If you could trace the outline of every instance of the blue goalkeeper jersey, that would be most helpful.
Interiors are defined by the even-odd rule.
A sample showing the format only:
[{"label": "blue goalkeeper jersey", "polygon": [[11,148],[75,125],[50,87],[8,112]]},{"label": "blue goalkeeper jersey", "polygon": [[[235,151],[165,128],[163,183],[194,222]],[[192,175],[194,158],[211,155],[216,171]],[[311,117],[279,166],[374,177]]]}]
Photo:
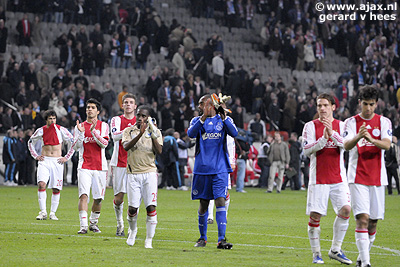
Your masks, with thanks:
[{"label": "blue goalkeeper jersey", "polygon": [[200,116],[192,119],[187,132],[188,136],[192,138],[196,138],[196,146],[195,161],[193,173],[203,175],[209,175],[232,172],[229,160],[229,156],[227,148],[227,142],[226,137],[228,133],[231,137],[235,137],[238,133],[237,129],[233,121],[228,115],[224,122],[219,115],[214,115],[216,116],[207,118],[203,124],[200,120]]}]

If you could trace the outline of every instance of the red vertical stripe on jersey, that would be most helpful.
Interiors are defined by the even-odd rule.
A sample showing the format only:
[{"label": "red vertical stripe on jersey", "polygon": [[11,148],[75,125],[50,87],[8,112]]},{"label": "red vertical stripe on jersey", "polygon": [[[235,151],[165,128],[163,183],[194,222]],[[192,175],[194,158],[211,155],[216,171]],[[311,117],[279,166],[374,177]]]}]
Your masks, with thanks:
[{"label": "red vertical stripe on jersey", "polygon": [[[330,138],[324,148],[316,153],[316,184],[333,184],[343,182],[340,174],[340,149],[336,145],[331,138]],[[314,120],[316,139],[317,140],[323,136],[323,131],[325,127],[319,120]],[[332,128],[340,134],[340,128],[338,119],[332,122]]]},{"label": "red vertical stripe on jersey", "polygon": [[[127,165],[127,152],[123,147],[122,142],[122,138],[120,141],[119,139],[118,156],[118,160],[117,167],[126,167]],[[122,132],[125,128],[132,126],[136,123],[136,117],[132,118],[134,119],[129,120],[122,115],[120,116],[121,120],[121,123],[120,128]]]},{"label": "red vertical stripe on jersey", "polygon": [[[82,167],[83,169],[96,170],[102,170],[102,159],[101,148],[96,142],[90,131],[90,127],[93,125],[85,121],[84,123],[85,131],[85,137],[83,143],[84,148],[83,157],[83,162]],[[100,135],[101,134],[101,130],[102,122],[98,120],[95,129],[100,131]]]},{"label": "red vertical stripe on jersey", "polygon": [[[381,162],[382,150],[374,145],[368,142],[364,139],[361,139],[361,143],[357,143],[358,154],[358,158],[356,172],[355,183],[360,184],[371,186],[373,185],[380,186],[381,184]],[[366,123],[366,127],[372,138],[380,140],[381,138],[381,130],[380,115],[375,114],[371,120],[365,120],[358,115],[355,116],[356,124],[356,129],[357,133],[364,122]]]}]

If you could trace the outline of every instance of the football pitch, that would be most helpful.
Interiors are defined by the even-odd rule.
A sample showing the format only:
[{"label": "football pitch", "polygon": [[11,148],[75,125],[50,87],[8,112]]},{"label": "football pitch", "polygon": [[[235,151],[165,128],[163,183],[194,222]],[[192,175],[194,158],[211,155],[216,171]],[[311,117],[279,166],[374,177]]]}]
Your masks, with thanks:
[{"label": "football pitch", "polygon": [[[158,223],[152,249],[144,249],[146,211],[144,207],[140,207],[137,238],[134,247],[126,246],[126,237],[115,237],[116,221],[112,204],[113,190],[107,189],[99,222],[101,233],[97,234],[78,235],[79,225],[77,187],[65,187],[61,194],[60,205],[57,214],[59,221],[35,221],[38,212],[37,187],[0,187],[0,266],[125,266],[129,265],[142,266],[300,266],[312,266],[312,256],[307,233],[308,216],[305,215],[306,191],[284,191],[280,194],[267,194],[261,189],[249,188],[247,194],[242,194],[231,191],[231,202],[228,215],[227,238],[234,245],[232,250],[216,250],[217,236],[217,227],[215,223],[208,226],[208,242],[206,248],[197,248],[193,247],[199,236],[197,218],[198,201],[190,201],[190,192],[158,190]],[[379,221],[376,240],[371,251],[371,266],[400,266],[400,195],[386,196],[386,212],[384,221]],[[321,243],[322,255],[326,266],[339,266],[340,263],[329,259],[327,254],[331,244],[334,213],[330,205],[328,216],[321,219]],[[355,263],[358,254],[354,236],[355,222],[351,215],[349,228],[342,247],[348,257]],[[125,197],[124,215],[126,234],[128,226],[126,219],[127,202]],[[47,209],[50,209],[51,190],[47,190]]]}]

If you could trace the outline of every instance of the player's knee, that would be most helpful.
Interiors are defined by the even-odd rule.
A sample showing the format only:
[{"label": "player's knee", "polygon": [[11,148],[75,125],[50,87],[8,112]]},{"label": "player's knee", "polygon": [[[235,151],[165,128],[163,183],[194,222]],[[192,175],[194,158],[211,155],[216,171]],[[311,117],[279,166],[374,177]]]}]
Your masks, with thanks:
[{"label": "player's knee", "polygon": [[314,220],[315,221],[320,221],[321,217],[321,214],[320,214],[316,212],[311,212],[310,214],[310,218]]},{"label": "player's knee", "polygon": [[94,204],[99,205],[102,203],[102,199],[94,199]]},{"label": "player's knee", "polygon": [[38,186],[40,190],[42,190],[46,188],[46,183],[45,183],[41,181],[41,182],[38,183]]},{"label": "player's knee", "polygon": [[78,198],[81,200],[87,200],[88,198],[89,197],[85,194],[83,194]]},{"label": "player's knee", "polygon": [[146,208],[147,213],[153,212],[157,209],[156,208],[154,205],[150,205],[147,207]]},{"label": "player's knee", "polygon": [[340,209],[339,214],[342,217],[349,217],[350,215],[351,210],[350,206],[346,205],[347,206],[344,206]]},{"label": "player's knee", "polygon": [[358,214],[356,217],[357,226],[359,227],[366,228],[368,227],[369,223],[369,218],[368,214]]},{"label": "player's knee", "polygon": [[215,200],[215,205],[218,207],[225,206],[225,199],[222,197],[220,197]]},{"label": "player's knee", "polygon": [[128,211],[128,212],[130,216],[134,216],[136,214],[138,209],[131,206],[129,206]]},{"label": "player's knee", "polygon": [[114,199],[114,203],[119,206],[123,201],[124,194],[122,193],[118,193],[120,194],[115,195]]}]

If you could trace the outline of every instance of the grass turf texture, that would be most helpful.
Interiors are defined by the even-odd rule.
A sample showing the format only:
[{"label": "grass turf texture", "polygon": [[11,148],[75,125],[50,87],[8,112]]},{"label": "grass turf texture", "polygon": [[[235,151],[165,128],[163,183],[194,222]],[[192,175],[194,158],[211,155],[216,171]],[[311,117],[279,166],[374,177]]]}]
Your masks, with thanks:
[{"label": "grass turf texture", "polygon": [[[113,190],[107,189],[99,222],[102,233],[96,234],[90,232],[86,235],[78,235],[79,225],[77,187],[65,187],[61,194],[60,205],[57,214],[59,221],[40,221],[34,220],[38,213],[37,187],[0,187],[0,202],[2,206],[0,210],[0,265],[11,266],[69,265],[116,266],[133,265],[207,266],[311,266],[312,256],[307,233],[308,218],[305,214],[306,192],[302,191],[293,192],[286,190],[279,194],[267,194],[261,189],[248,189],[248,194],[242,194],[231,191],[231,203],[228,216],[227,237],[234,245],[232,250],[216,250],[217,236],[217,223],[208,226],[208,242],[205,248],[193,248],[199,236],[197,218],[198,201],[190,201],[190,192],[159,190],[158,197],[158,223],[152,249],[144,249],[146,211],[142,204],[139,211],[137,241],[133,247],[128,247],[125,238],[115,236],[116,222],[112,204]],[[386,219],[378,223],[377,237],[371,253],[371,266],[400,266],[400,231],[398,222],[400,221],[400,195],[386,196]],[[335,216],[330,205],[328,216],[321,219],[321,243],[322,255],[326,266],[340,266],[339,262],[330,260],[327,254],[331,245],[332,227]],[[351,215],[349,229],[342,247],[348,257],[355,263],[358,254],[354,237],[355,221]],[[124,217],[126,234],[128,227],[126,219],[127,200],[125,196]],[[47,208],[49,213],[51,195],[51,190],[47,190]]]}]

